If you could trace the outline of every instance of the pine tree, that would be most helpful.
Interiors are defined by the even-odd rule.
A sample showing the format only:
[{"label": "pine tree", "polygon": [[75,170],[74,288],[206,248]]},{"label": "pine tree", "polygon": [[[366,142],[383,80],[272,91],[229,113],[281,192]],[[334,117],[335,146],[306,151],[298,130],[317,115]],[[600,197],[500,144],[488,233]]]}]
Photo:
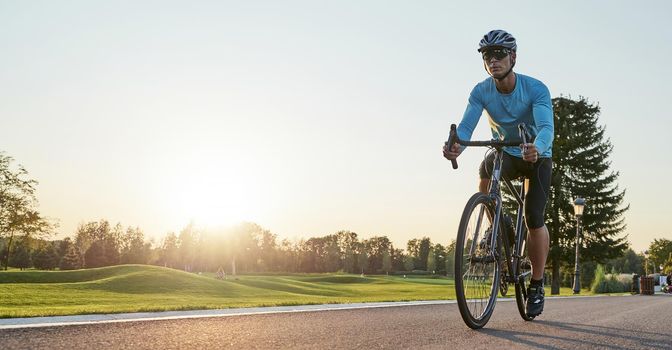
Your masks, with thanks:
[{"label": "pine tree", "polygon": [[74,270],[82,268],[82,258],[77,248],[74,244],[69,244],[67,248],[66,253],[62,258],[59,266],[61,270]]},{"label": "pine tree", "polygon": [[563,97],[553,99],[555,134],[553,149],[553,173],[550,191],[546,209],[546,224],[550,233],[551,244],[550,261],[552,273],[552,294],[559,294],[560,280],[560,269],[563,264],[573,264],[576,226],[576,221],[573,210],[573,200],[578,197],[586,199],[587,204],[582,218],[583,238],[580,247],[580,259],[601,263],[621,255],[628,247],[627,236],[619,236],[625,229],[624,214],[630,206],[622,206],[626,190],[619,189],[617,182],[619,173],[610,169],[611,163],[608,158],[613,150],[610,140],[605,137],[605,127],[598,125],[599,107],[582,98],[577,101]]}]

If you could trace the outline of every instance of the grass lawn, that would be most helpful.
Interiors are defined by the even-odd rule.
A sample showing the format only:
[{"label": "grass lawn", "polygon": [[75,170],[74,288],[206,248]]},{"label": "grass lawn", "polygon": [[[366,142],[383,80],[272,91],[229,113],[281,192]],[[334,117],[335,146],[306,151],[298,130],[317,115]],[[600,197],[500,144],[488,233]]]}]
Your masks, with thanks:
[{"label": "grass lawn", "polygon": [[[455,299],[453,279],[439,278],[388,276],[365,276],[340,274],[244,275],[236,279],[218,280],[211,274],[200,275],[161,267],[142,265],[124,265],[102,268],[71,271],[0,271],[0,318],[82,314],[180,310],[338,303]],[[560,295],[572,295],[570,288],[563,288]],[[509,295],[514,296],[513,288],[509,288]]]}]

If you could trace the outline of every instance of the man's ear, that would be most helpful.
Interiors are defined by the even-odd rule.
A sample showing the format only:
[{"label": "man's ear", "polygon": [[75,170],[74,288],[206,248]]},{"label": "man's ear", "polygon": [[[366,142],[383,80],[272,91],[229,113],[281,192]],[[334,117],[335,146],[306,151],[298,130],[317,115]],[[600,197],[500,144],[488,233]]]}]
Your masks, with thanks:
[{"label": "man's ear", "polygon": [[512,51],[510,55],[512,60],[512,66],[515,65],[516,61],[516,52],[514,51]]}]

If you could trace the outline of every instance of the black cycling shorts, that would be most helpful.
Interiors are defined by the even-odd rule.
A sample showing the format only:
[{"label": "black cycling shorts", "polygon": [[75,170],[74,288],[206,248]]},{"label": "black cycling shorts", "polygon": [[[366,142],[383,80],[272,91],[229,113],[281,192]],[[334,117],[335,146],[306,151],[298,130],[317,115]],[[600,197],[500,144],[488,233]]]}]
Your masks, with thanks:
[{"label": "black cycling shorts", "polygon": [[[524,208],[526,224],[529,229],[535,229],[544,226],[544,212],[550,188],[552,169],[552,160],[549,158],[540,158],[531,166],[521,158],[515,157],[503,151],[502,174],[503,177],[510,180],[514,180],[522,176],[529,180],[529,186],[524,201]],[[496,152],[491,152],[481,164],[479,168],[479,174],[481,179],[490,179],[495,158]]]}]

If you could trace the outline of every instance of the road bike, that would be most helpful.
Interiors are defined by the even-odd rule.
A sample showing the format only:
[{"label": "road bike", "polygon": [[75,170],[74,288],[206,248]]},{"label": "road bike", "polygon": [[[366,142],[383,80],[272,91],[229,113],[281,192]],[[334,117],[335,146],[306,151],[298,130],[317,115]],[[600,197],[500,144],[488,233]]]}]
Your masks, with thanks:
[{"label": "road bike", "polygon": [[[514,284],[516,301],[519,313],[524,320],[529,321],[535,318],[526,315],[527,289],[531,276],[531,264],[527,254],[526,243],[527,229],[524,223],[524,199],[527,188],[526,181],[522,177],[520,186],[514,186],[510,180],[502,176],[503,148],[526,144],[531,138],[524,124],[518,124],[520,140],[508,141],[495,140],[485,141],[469,141],[459,140],[454,123],[450,131],[449,140],[445,143],[450,147],[456,143],[465,146],[475,146],[486,147],[495,152],[493,169],[488,194],[478,192],[469,199],[463,211],[458,230],[455,253],[455,288],[458,305],[462,318],[468,327],[478,329],[486,325],[494,310],[498,291],[505,295],[509,284]],[[502,180],[511,192],[518,205],[513,242],[505,232],[501,185]],[[454,169],[458,168],[456,160],[451,160]]]}]

